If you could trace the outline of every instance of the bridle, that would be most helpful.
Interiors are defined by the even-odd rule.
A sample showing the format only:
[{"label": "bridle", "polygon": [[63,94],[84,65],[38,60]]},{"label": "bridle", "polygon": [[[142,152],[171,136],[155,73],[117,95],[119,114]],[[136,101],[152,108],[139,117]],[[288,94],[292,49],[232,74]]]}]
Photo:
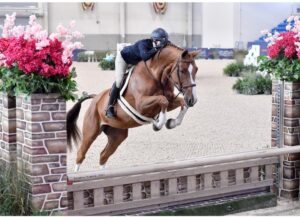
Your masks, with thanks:
[{"label": "bridle", "polygon": [[[178,91],[178,93],[174,99],[176,99],[179,95],[180,94],[185,94],[185,89],[196,86],[196,84],[183,85],[180,78],[181,78],[180,73],[180,67],[179,63],[183,62],[191,64],[192,62],[193,61],[183,60],[181,59],[181,55],[177,58],[175,66],[173,67],[171,71],[167,77],[168,79],[174,86]],[[173,71],[174,73],[176,69],[176,71],[179,85],[176,84],[176,83],[172,77]],[[153,76],[153,75],[147,65],[146,61],[144,61],[145,66],[149,74],[156,80]],[[158,55],[158,57],[160,53],[159,51]]]},{"label": "bridle", "polygon": [[[176,96],[175,99],[177,98],[179,94],[185,94],[185,89],[196,86],[196,84],[183,85],[181,80],[180,71],[180,67],[179,63],[183,62],[191,64],[192,62],[193,61],[183,60],[181,58],[181,56],[180,55],[177,59],[176,63],[172,70],[169,74],[167,78],[168,78],[170,82],[172,82],[174,86],[179,92]],[[179,85],[178,86],[172,77],[173,71],[174,73],[176,69],[176,71]]]}]

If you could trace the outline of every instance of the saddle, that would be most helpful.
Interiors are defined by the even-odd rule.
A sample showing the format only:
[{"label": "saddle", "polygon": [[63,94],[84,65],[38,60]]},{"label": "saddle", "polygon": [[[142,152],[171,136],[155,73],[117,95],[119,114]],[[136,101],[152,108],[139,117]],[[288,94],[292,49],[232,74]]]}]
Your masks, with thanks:
[{"label": "saddle", "polygon": [[122,109],[133,119],[138,123],[142,125],[152,123],[155,119],[147,117],[142,115],[134,108],[130,105],[124,97],[126,89],[127,89],[130,78],[135,67],[136,66],[130,66],[126,71],[126,72],[121,83],[120,92],[119,96],[117,101]]}]

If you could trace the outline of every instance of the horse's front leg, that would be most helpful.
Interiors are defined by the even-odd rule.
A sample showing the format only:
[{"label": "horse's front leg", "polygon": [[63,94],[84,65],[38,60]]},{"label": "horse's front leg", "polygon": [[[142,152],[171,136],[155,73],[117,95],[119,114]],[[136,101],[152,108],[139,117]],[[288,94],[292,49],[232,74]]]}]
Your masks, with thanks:
[{"label": "horse's front leg", "polygon": [[178,96],[173,102],[169,104],[168,111],[174,110],[175,109],[180,106],[181,108],[180,112],[177,117],[176,119],[168,119],[167,123],[166,121],[166,126],[168,129],[172,129],[176,127],[177,126],[181,125],[183,119],[188,109],[188,108],[183,98],[179,98]]},{"label": "horse's front leg", "polygon": [[142,97],[141,102],[138,107],[139,108],[139,112],[144,113],[148,113],[145,111],[150,111],[158,107],[159,105],[160,109],[160,112],[158,120],[153,121],[153,129],[156,131],[160,130],[166,122],[167,121],[167,117],[166,114],[169,103],[166,97],[161,95],[157,96],[146,96]]}]

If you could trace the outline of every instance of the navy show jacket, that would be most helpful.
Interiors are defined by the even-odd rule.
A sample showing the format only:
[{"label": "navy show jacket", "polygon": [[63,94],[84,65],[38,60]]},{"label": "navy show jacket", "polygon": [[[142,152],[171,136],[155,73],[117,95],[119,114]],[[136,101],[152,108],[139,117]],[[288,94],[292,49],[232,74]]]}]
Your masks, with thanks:
[{"label": "navy show jacket", "polygon": [[144,61],[146,61],[154,56],[157,51],[153,46],[152,41],[151,39],[143,39],[138,41],[134,44],[129,46],[124,47],[122,51],[121,50],[121,54],[125,62],[128,64],[136,65],[139,62],[143,60]]}]

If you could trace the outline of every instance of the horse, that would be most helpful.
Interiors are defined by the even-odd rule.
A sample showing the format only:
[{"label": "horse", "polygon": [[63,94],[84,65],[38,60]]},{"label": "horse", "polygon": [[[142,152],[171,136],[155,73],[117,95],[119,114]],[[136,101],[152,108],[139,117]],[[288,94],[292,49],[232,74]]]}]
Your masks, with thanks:
[{"label": "horse", "polygon": [[[189,107],[194,106],[197,101],[196,88],[195,80],[198,69],[195,63],[195,58],[199,52],[196,51],[190,52],[173,44],[169,43],[155,54],[152,58],[144,62],[142,61],[136,65],[129,80],[127,88],[124,93],[124,97],[131,106],[144,117],[151,118],[154,130],[158,131],[165,125],[169,130],[180,125]],[[72,139],[76,144],[81,139],[81,135],[76,123],[81,107],[82,102],[88,99],[92,99],[89,107],[84,117],[81,143],[77,153],[75,172],[77,172],[84,159],[87,152],[94,140],[103,132],[107,135],[108,141],[100,156],[100,168],[103,169],[110,156],[115,152],[118,147],[128,136],[128,129],[142,126],[122,109],[119,102],[115,104],[116,118],[110,119],[105,116],[105,111],[109,100],[110,89],[106,89],[97,95],[93,94],[82,97],[70,110],[67,114],[67,143],[69,148],[72,148]],[[166,112],[176,109],[182,107],[176,119],[171,119],[167,120]],[[178,95],[174,93],[175,88],[178,89]],[[184,98],[178,96],[181,92]]]}]

